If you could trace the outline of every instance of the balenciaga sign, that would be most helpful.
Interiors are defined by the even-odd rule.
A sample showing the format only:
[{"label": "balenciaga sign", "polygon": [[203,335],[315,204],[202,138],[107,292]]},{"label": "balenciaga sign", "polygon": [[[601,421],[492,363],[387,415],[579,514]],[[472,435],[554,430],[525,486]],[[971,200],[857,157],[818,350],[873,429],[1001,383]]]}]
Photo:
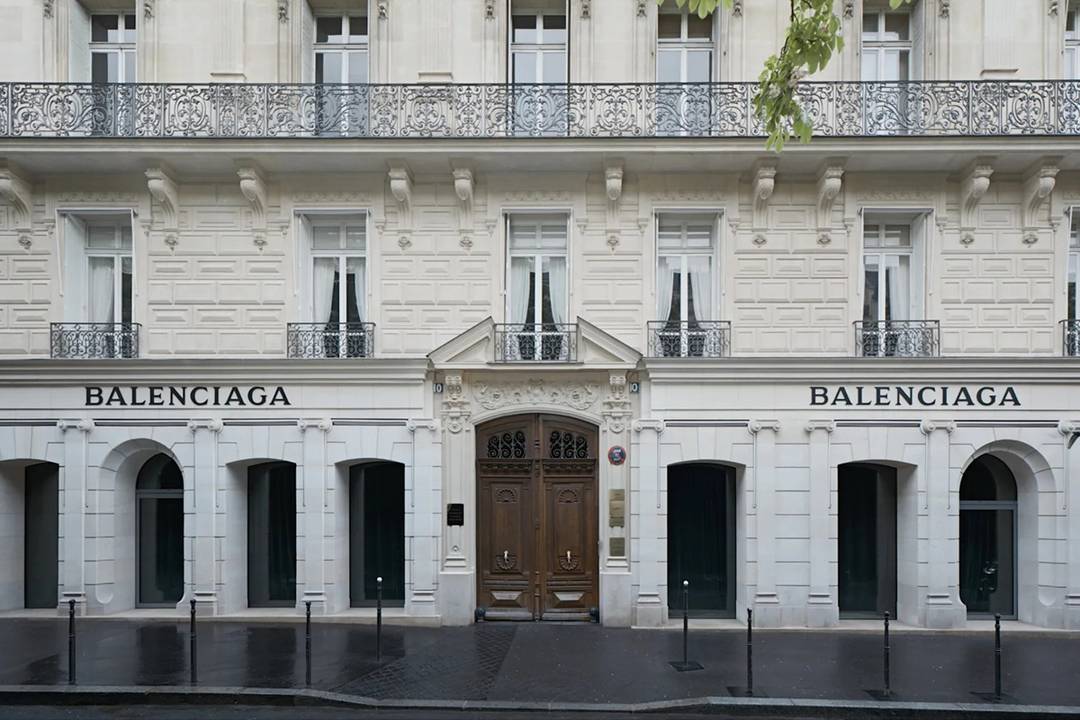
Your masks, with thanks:
[{"label": "balenciaga sign", "polygon": [[253,407],[292,406],[283,386],[268,387],[262,386],[153,386],[85,386],[85,406],[92,407]]},{"label": "balenciaga sign", "polygon": [[876,385],[857,385],[853,386],[810,386],[810,406],[890,407],[1022,407],[1016,391],[1012,386],[1000,387],[996,386]]}]

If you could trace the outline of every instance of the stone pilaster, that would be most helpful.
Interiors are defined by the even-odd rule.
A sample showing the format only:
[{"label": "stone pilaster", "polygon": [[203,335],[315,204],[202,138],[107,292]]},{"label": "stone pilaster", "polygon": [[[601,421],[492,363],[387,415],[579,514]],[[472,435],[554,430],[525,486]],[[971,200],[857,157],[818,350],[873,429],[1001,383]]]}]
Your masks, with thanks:
[{"label": "stone pilaster", "polygon": [[218,441],[223,425],[221,419],[189,420],[188,427],[193,437],[193,473],[189,479],[190,491],[185,490],[185,514],[188,520],[185,524],[186,550],[192,555],[185,559],[190,568],[188,595],[184,600],[196,599],[199,614],[217,615],[219,611],[216,592],[215,571],[218,563],[217,528]]},{"label": "stone pilaster", "polygon": [[753,465],[747,473],[752,484],[752,513],[755,518],[756,575],[755,590],[752,600],[755,627],[780,627],[784,622],[780,598],[777,592],[776,561],[775,476],[775,457],[776,437],[781,424],[775,420],[750,420],[747,428],[753,439]]},{"label": "stone pilaster", "polygon": [[927,628],[948,628],[963,627],[966,622],[966,610],[959,599],[958,576],[958,541],[959,514],[958,503],[951,502],[950,483],[950,451],[951,434],[956,428],[955,422],[923,420],[920,425],[926,444],[923,464],[917,471],[924,475],[924,493],[920,515],[925,516],[927,531],[926,549],[927,587],[923,608],[918,613]]},{"label": "stone pilaster", "polygon": [[831,490],[833,472],[830,454],[831,436],[836,426],[833,420],[809,421],[805,426],[809,436],[809,520],[810,586],[808,594],[806,624],[810,627],[830,627],[838,624],[838,602],[833,592],[832,561],[836,556],[836,543],[831,539],[830,524],[834,513]]}]

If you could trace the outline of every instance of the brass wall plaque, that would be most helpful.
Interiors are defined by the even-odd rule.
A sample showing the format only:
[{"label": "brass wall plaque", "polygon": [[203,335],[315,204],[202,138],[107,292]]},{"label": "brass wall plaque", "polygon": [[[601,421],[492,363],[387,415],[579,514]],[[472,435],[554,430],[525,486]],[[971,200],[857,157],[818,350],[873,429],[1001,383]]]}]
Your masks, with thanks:
[{"label": "brass wall plaque", "polygon": [[611,489],[609,492],[609,527],[625,527],[625,489]]},{"label": "brass wall plaque", "polygon": [[609,555],[612,557],[626,557],[625,546],[625,538],[621,537],[614,537],[609,539]]}]

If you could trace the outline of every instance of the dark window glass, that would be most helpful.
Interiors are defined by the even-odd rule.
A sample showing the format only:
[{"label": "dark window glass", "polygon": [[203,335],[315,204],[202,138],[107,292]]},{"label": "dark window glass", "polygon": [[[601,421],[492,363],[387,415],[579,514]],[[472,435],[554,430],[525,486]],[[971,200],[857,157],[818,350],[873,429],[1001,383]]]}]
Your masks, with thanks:
[{"label": "dark window glass", "polygon": [[321,17],[316,19],[316,42],[322,43],[333,42],[341,42],[343,38],[341,34],[342,28],[342,18],[336,17]]},{"label": "dark window glass", "polygon": [[514,15],[512,18],[512,41],[516,43],[535,43],[538,41],[537,26],[537,15]]},{"label": "dark window glass", "polygon": [[114,42],[118,41],[118,27],[119,19],[117,15],[91,15],[91,40],[94,42]]},{"label": "dark window glass", "polygon": [[348,18],[350,41],[362,41],[368,34],[368,20],[366,16],[352,16]]}]

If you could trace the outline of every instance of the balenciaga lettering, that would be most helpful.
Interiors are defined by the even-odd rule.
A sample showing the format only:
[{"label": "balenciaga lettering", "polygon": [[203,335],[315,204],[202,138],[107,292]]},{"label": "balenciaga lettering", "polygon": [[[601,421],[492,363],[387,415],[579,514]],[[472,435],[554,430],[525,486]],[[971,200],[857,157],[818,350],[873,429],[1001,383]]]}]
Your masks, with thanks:
[{"label": "balenciaga lettering", "polygon": [[1015,389],[1011,386],[1000,388],[992,386],[969,387],[896,385],[892,386],[881,385],[869,386],[810,386],[810,406],[898,407],[1022,407]]},{"label": "balenciaga lettering", "polygon": [[90,407],[181,407],[188,406],[207,407],[253,407],[292,406],[283,386],[268,388],[264,386],[253,386],[245,388],[232,386],[86,386],[85,391],[85,406]]}]

